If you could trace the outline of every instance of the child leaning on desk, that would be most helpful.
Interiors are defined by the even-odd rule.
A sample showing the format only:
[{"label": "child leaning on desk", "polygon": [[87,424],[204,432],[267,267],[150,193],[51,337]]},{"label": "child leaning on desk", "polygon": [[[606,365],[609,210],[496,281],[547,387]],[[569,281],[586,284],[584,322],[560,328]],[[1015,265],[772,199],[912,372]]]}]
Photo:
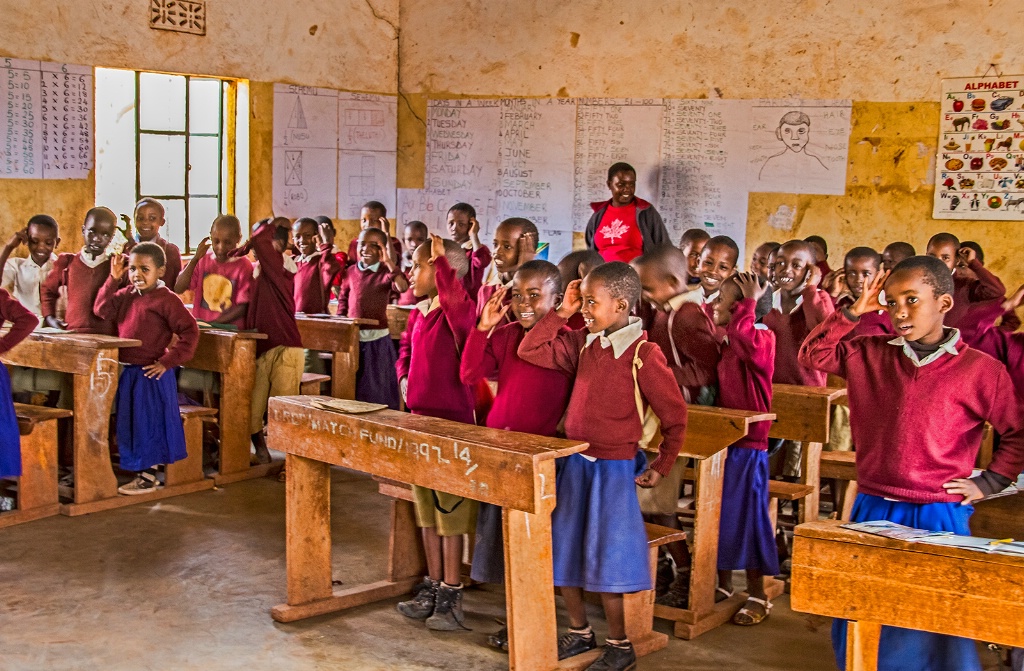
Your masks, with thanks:
[{"label": "child leaning on desk", "polygon": [[[964,344],[957,329],[944,326],[944,319],[954,305],[954,282],[947,266],[934,256],[913,256],[899,263],[890,273],[878,275],[854,304],[832,315],[810,333],[798,354],[802,365],[847,378],[851,429],[857,452],[858,493],[851,516],[853,522],[886,520],[916,528],[970,535],[971,503],[1008,485],[1024,469],[1024,402],[1016,395],[1010,375],[1000,363]],[[981,669],[974,642],[961,638],[883,626],[880,642],[879,671],[969,671]],[[844,339],[855,328],[862,315],[886,308],[897,334]],[[987,471],[971,478],[986,420],[1003,438]],[[833,626],[833,642],[839,667],[845,667],[846,622],[837,620]],[[879,302],[883,288],[887,304]]]}]

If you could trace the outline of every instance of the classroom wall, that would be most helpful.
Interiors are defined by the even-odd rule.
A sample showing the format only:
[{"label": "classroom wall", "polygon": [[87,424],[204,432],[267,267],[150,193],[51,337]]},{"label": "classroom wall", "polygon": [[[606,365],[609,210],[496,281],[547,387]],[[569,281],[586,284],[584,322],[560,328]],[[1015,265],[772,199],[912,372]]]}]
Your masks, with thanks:
[{"label": "classroom wall", "polygon": [[[148,26],[148,0],[106,0],[99,2],[76,0],[0,0],[3,28],[0,32],[0,56],[114,67],[251,79],[252,117],[250,121],[250,215],[254,220],[271,214],[271,150],[273,81],[368,92],[393,93],[397,90],[397,40],[398,0],[337,0],[330,2],[279,2],[275,0],[211,0],[207,2],[207,33],[204,37],[152,30]],[[62,225],[62,250],[75,250],[81,245],[80,225],[85,212],[94,204],[95,184],[93,174],[86,180],[0,180],[0,242],[5,241],[36,212],[50,212]]]},{"label": "classroom wall", "polygon": [[830,241],[830,264],[840,265],[843,251],[858,243],[880,246],[897,239],[906,239],[922,251],[929,236],[943,229],[979,242],[986,250],[987,264],[1014,288],[1024,282],[1024,236],[1021,222],[936,221],[931,219],[940,78],[983,75],[992,63],[1000,74],[1024,73],[1024,52],[1015,48],[1024,32],[1024,5],[1016,0],[990,0],[986,3],[870,0],[853,3],[807,0],[782,5],[738,0],[618,3],[611,0],[579,0],[571,3],[521,2],[487,3],[476,0],[401,0],[399,66],[399,187],[422,188],[426,101],[427,97],[496,96],[804,98],[847,98],[855,101],[845,196],[800,196],[781,194],[750,194],[747,242],[821,234]]}]

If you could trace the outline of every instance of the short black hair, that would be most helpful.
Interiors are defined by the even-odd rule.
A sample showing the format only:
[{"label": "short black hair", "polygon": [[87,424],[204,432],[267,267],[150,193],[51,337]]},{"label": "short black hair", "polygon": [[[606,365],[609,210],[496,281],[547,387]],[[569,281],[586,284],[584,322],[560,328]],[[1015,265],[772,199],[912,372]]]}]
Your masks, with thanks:
[{"label": "short black hair", "polygon": [[797,239],[793,239],[781,244],[777,252],[786,247],[801,249],[806,251],[813,256],[813,251],[809,243],[804,240]]},{"label": "short black hair", "polygon": [[314,218],[318,225],[327,224],[332,231],[336,231],[333,220],[329,217],[325,215],[321,215]]},{"label": "short black hair", "polygon": [[604,259],[598,251],[594,249],[575,250],[566,255],[558,262],[557,266],[561,274],[564,285],[562,288],[563,291],[571,280],[583,279],[583,275],[580,272],[580,266],[586,266],[591,269],[605,263]]},{"label": "short black hair", "polygon": [[426,237],[429,233],[429,230],[425,223],[419,220],[415,220],[406,223],[405,226],[407,228],[411,228],[415,231],[422,232]]},{"label": "short black hair", "polygon": [[977,242],[973,241],[965,241],[960,243],[960,248],[969,248],[975,251],[977,259],[980,263],[984,264],[984,253],[982,248]]},{"label": "short black hair", "polygon": [[631,173],[635,176],[637,175],[635,168],[631,165],[625,162],[616,162],[609,167],[607,180],[612,180],[615,175],[619,173]]},{"label": "short black hair", "polygon": [[557,293],[564,291],[561,285],[561,275],[558,267],[547,260],[535,259],[523,264],[516,270],[515,275],[526,274],[535,274],[541,276],[546,283],[550,283]]},{"label": "short black hair", "polygon": [[284,217],[276,217],[267,222],[274,227],[273,239],[279,242],[283,245],[287,246],[290,241],[290,235],[292,222],[288,219]]},{"label": "short black hair", "polygon": [[371,236],[377,237],[383,249],[388,253],[389,242],[388,235],[383,230],[369,226],[368,228],[360,232],[358,237],[363,237],[365,238]]},{"label": "short black hair", "polygon": [[661,271],[663,277],[676,277],[681,283],[685,284],[688,273],[688,263],[687,256],[677,247],[668,244],[656,246],[633,261],[634,265],[638,267],[654,267]]},{"label": "short black hair", "polygon": [[721,246],[730,249],[734,254],[735,259],[734,264],[738,263],[740,254],[738,246],[730,236],[720,235],[710,238],[705,245],[705,249],[714,246]]},{"label": "short black hair", "polygon": [[698,242],[711,240],[711,236],[703,228],[690,228],[683,233],[680,239],[679,247],[682,247],[689,243],[690,244]]},{"label": "short black hair", "polygon": [[535,224],[528,219],[520,217],[514,217],[503,220],[498,226],[510,226],[520,229],[522,235],[532,234],[535,240],[539,243],[539,232]]},{"label": "short black hair", "polygon": [[162,203],[160,203],[157,199],[149,197],[144,197],[137,202],[134,209],[137,212],[141,207],[150,206],[154,206],[159,208],[162,214],[165,214],[165,209]]},{"label": "short black hair", "polygon": [[902,272],[910,272],[917,271],[921,272],[926,283],[932,286],[936,298],[945,294],[954,295],[954,282],[953,277],[948,268],[940,259],[930,256],[918,255],[906,259],[897,264],[891,274],[896,275]]},{"label": "short black hair", "polygon": [[828,251],[828,247],[827,242],[822,236],[816,235],[812,235],[807,237],[802,241],[809,243],[815,243],[822,247],[827,256]]},{"label": "short black hair", "polygon": [[768,241],[760,244],[755,250],[763,247],[769,249],[770,251],[769,253],[777,251],[781,244],[781,243],[774,241]]},{"label": "short black hair", "polygon": [[44,214],[37,214],[30,218],[25,227],[34,226],[51,229],[55,237],[59,237],[59,227],[57,221],[52,216]]},{"label": "short black hair", "polygon": [[619,299],[627,300],[631,311],[641,299],[642,287],[639,276],[635,269],[628,264],[620,261],[612,261],[597,267],[586,278],[602,282],[613,297]]},{"label": "short black hair", "polygon": [[896,254],[902,258],[908,258],[917,255],[915,248],[909,243],[902,241],[899,241],[888,244],[883,251],[883,253],[887,251],[892,254]]},{"label": "short black hair", "polygon": [[300,230],[301,227],[308,224],[313,226],[315,231],[318,231],[319,227],[319,224],[316,219],[308,217],[300,217],[293,222],[293,227],[298,226]]},{"label": "short black hair", "polygon": [[99,206],[90,209],[86,214],[83,222],[91,218],[98,222],[104,221],[110,223],[116,227],[117,223],[117,218],[113,211],[106,207]]},{"label": "short black hair", "polygon": [[449,207],[448,213],[455,212],[459,212],[467,214],[471,218],[476,218],[476,209],[471,205],[464,202],[459,202]]},{"label": "short black hair", "polygon": [[158,244],[151,242],[143,242],[134,246],[130,251],[130,255],[146,256],[152,259],[152,260],[157,267],[164,267],[166,263],[166,258],[164,250]]},{"label": "short black hair", "polygon": [[934,235],[930,238],[927,246],[951,244],[959,249],[961,243],[955,235],[947,232],[942,232]]},{"label": "short black hair", "polygon": [[844,259],[844,264],[855,259],[871,259],[877,268],[881,266],[882,259],[880,254],[872,248],[864,246],[856,247],[847,252]]},{"label": "short black hair", "polygon": [[241,221],[236,216],[228,214],[222,214],[215,219],[211,225],[211,234],[213,229],[219,226],[229,227],[238,237],[240,239],[242,235]]},{"label": "short black hair", "polygon": [[387,211],[386,206],[382,203],[378,201],[368,201],[364,203],[361,209],[365,209],[376,210],[380,212],[383,217],[387,218]]}]

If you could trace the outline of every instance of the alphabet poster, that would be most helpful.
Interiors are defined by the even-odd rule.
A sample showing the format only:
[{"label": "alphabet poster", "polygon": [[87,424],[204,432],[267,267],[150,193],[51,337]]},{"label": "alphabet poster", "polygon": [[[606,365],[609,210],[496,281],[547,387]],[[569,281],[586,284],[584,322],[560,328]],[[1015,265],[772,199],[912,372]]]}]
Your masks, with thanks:
[{"label": "alphabet poster", "polygon": [[1024,76],[995,78],[981,77],[943,80],[936,171],[936,183],[933,217],[939,219],[1024,220],[1024,93]]}]

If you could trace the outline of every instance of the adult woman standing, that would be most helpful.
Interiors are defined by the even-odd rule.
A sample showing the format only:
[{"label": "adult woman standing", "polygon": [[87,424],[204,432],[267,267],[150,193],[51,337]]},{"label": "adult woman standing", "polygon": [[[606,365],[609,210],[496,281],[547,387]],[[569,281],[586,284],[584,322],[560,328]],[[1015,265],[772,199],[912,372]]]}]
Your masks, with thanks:
[{"label": "adult woman standing", "polygon": [[611,192],[611,198],[607,201],[591,203],[594,212],[589,221],[585,232],[587,247],[598,251],[606,261],[622,261],[627,263],[657,246],[671,243],[662,218],[652,204],[635,196],[636,171],[630,164],[619,162],[609,167],[607,184]]}]

